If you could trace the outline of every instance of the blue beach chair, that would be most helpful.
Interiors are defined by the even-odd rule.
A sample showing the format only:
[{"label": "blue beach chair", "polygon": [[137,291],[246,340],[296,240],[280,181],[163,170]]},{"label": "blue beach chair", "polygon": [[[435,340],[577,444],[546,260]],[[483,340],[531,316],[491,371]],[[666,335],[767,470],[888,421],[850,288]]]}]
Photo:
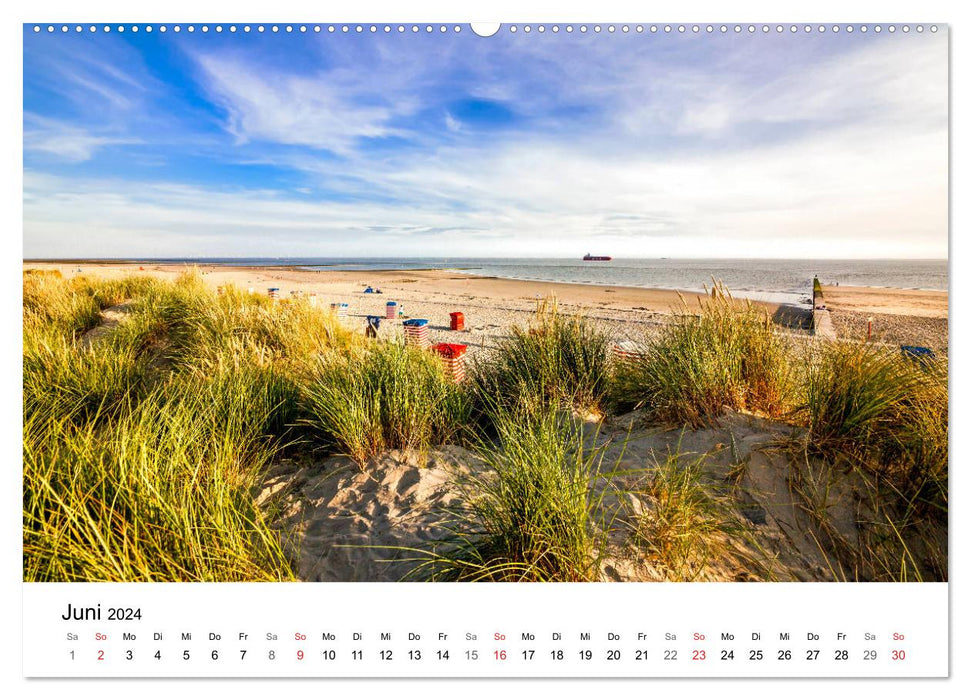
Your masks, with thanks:
[{"label": "blue beach chair", "polygon": [[910,360],[920,365],[925,368],[936,359],[936,355],[930,348],[919,346],[905,346],[900,346],[902,356],[906,359]]}]

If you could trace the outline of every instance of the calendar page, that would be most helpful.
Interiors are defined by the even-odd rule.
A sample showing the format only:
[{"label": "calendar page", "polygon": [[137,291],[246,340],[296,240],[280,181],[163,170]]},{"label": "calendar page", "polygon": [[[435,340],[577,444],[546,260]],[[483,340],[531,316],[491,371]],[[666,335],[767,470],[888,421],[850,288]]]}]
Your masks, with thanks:
[{"label": "calendar page", "polygon": [[583,22],[328,21],[323,6],[298,21],[124,21],[27,19],[23,25],[22,488],[23,676],[30,679],[201,678],[946,678],[949,674],[949,24],[937,22],[684,22],[619,21]]}]

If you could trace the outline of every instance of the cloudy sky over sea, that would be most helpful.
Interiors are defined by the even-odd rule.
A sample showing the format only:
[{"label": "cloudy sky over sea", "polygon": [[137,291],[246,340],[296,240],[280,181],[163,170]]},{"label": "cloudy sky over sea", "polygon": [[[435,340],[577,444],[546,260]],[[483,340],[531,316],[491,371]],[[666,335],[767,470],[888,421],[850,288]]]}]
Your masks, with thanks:
[{"label": "cloudy sky over sea", "polygon": [[299,32],[169,31],[53,32],[24,30],[24,257],[332,256],[579,256],[586,252],[628,257],[939,258],[947,257],[947,32],[774,32],[644,34],[517,31],[482,39],[470,31],[385,33]]}]

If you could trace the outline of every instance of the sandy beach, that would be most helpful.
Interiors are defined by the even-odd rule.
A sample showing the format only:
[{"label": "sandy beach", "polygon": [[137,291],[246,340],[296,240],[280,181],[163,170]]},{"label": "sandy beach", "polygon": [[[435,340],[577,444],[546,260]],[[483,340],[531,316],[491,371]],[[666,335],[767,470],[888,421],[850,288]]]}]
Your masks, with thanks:
[{"label": "sandy beach", "polygon": [[[537,300],[553,295],[563,311],[582,314],[605,323],[618,338],[637,337],[664,324],[683,299],[693,308],[701,294],[674,290],[526,281],[477,276],[448,270],[314,271],[289,267],[261,268],[203,265],[195,267],[211,287],[231,285],[265,294],[268,287],[279,287],[280,298],[289,298],[292,292],[315,295],[322,309],[339,302],[348,303],[347,325],[363,329],[366,315],[384,316],[387,301],[396,301],[404,317],[428,319],[433,341],[466,343],[472,351],[490,345],[493,339],[505,335],[513,324],[525,324],[535,312]],[[920,344],[947,352],[947,292],[842,286],[823,288],[839,335],[865,338],[868,318],[874,318],[874,337],[896,344]],[[69,262],[24,262],[24,268],[57,269],[66,278],[85,273],[111,279],[139,273],[171,281],[191,267],[180,264],[73,261]],[[789,329],[798,331],[799,310],[775,303],[757,302]],[[466,331],[449,331],[449,312],[463,312]],[[394,325],[382,324],[381,333],[385,337],[399,331]],[[381,290],[381,294],[363,294],[367,286]]]},{"label": "sandy beach", "polygon": [[[52,559],[51,520],[74,517],[71,508],[88,508],[89,485],[70,502],[47,504],[45,492],[32,490],[26,580],[288,580],[327,581],[470,580],[725,581],[946,580],[946,493],[947,376],[902,360],[897,344],[923,345],[947,356],[947,293],[867,288],[823,288],[837,336],[877,343],[779,342],[781,333],[811,341],[810,331],[791,320],[810,310],[760,302],[775,325],[722,299],[708,303],[696,322],[674,324],[681,303],[697,308],[701,296],[669,290],[520,281],[437,270],[365,272],[198,266],[196,278],[169,285],[190,269],[186,265],[76,262],[23,264],[60,275],[24,274],[25,482],[40,483],[53,470],[69,483],[115,479],[125,502],[111,508],[133,522],[112,532],[114,550],[147,550],[119,571],[94,558],[79,573],[70,557]],[[391,300],[410,318],[428,318],[432,342],[461,342],[475,354],[472,380],[444,372],[437,354],[363,338],[366,315],[383,316]],[[814,387],[838,393],[843,403],[896,389],[868,374],[849,382],[864,362],[887,362],[918,398],[895,401],[865,434],[809,391]],[[900,554],[877,526],[919,497],[945,504],[906,525],[903,546],[915,563],[900,572]],[[653,333],[654,348],[639,365],[626,365],[609,351],[610,341]],[[200,463],[213,478],[232,473],[233,491],[199,492],[196,481]],[[586,322],[537,313],[537,301],[550,296]],[[97,428],[102,452],[92,451],[64,414]],[[559,512],[554,542],[542,518],[521,520],[520,513],[544,513]],[[145,519],[162,497],[179,520]],[[404,334],[401,322],[385,321],[379,335],[392,340]],[[191,549],[169,545],[173,530],[200,543]],[[464,312],[467,329],[449,330],[449,312]],[[132,450],[141,455],[137,487],[130,486]],[[216,289],[231,285],[255,294],[217,296]],[[233,524],[259,522],[260,539]],[[335,301],[349,305],[347,316],[330,316]],[[269,287],[279,288],[280,304],[265,299]],[[847,472],[843,459],[870,460]],[[126,539],[146,528],[159,538]],[[531,327],[507,344],[514,325]],[[288,304],[292,292],[316,302]],[[191,553],[213,549],[221,556],[197,558]],[[842,437],[826,442],[830,424]]]},{"label": "sandy beach", "polygon": [[[528,323],[540,298],[555,296],[562,311],[582,314],[605,323],[618,338],[641,336],[664,324],[683,299],[693,308],[701,295],[673,290],[526,281],[477,276],[448,270],[314,271],[289,267],[259,268],[206,265],[196,267],[210,287],[231,285],[265,294],[268,287],[279,287],[281,299],[290,297],[292,292],[315,295],[322,309],[340,301],[349,304],[346,325],[363,329],[366,315],[384,316],[387,301],[396,301],[404,317],[428,319],[433,341],[467,343],[471,351],[490,346],[495,338],[506,335],[511,325]],[[873,337],[888,343],[925,345],[939,352],[947,353],[947,292],[842,286],[824,288],[827,305],[832,310],[834,325],[841,337],[865,338],[869,321]],[[67,278],[80,274],[91,274],[112,279],[137,273],[170,280],[190,269],[188,265],[80,261],[72,262],[24,262],[24,268],[57,269]],[[792,331],[800,310],[766,302],[757,302]],[[449,331],[449,312],[463,312],[466,330],[458,332]],[[381,335],[386,337],[401,331],[393,325],[382,324]],[[363,294],[367,286],[381,290],[381,294]]]},{"label": "sandy beach", "polygon": [[839,286],[824,286],[823,291],[826,304],[831,310],[833,324],[840,337],[860,339],[867,337],[868,329],[874,339],[894,345],[916,345],[928,347],[939,353],[948,354],[948,295],[947,291]]},{"label": "sandy beach", "polygon": [[[462,447],[447,445],[425,456],[406,451],[392,451],[370,461],[363,470],[343,456],[308,466],[284,461],[274,467],[259,498],[260,504],[278,498],[280,517],[275,526],[289,535],[302,581],[362,581],[407,579],[415,564],[415,553],[447,534],[448,511],[462,500],[456,482],[457,472],[483,470],[482,462]],[[738,414],[727,415],[717,427],[694,431],[661,430],[638,424],[636,413],[610,420],[587,441],[604,449],[603,471],[619,471],[600,485],[609,489],[601,507],[622,520],[628,509],[641,514],[651,507],[635,495],[642,467],[677,451],[686,463],[693,458],[705,457],[705,479],[724,483],[735,460],[744,459],[747,467],[738,487],[745,495],[742,513],[747,523],[758,523],[759,544],[769,555],[761,575],[771,580],[820,581],[834,580],[819,546],[808,535],[808,517],[787,485],[788,460],[764,448],[766,444],[792,433],[789,426]],[[618,533],[617,553],[600,563],[601,581],[664,581],[666,573],[651,561],[625,551]],[[751,544],[737,537],[724,555],[711,562],[699,580],[718,581],[758,580],[751,570]],[[845,506],[832,509],[833,526],[851,538],[859,537],[853,517],[853,498]]]},{"label": "sandy beach", "polygon": [[873,314],[918,316],[927,318],[946,319],[948,315],[948,291],[842,286],[824,286],[823,291],[828,306],[842,311]]}]

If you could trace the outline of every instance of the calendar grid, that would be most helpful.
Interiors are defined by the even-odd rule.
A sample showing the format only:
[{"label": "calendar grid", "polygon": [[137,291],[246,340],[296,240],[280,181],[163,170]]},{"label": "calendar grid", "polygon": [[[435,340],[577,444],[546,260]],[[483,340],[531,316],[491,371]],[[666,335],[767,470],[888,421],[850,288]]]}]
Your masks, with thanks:
[{"label": "calendar grid", "polygon": [[60,584],[25,584],[25,675],[32,677],[470,677],[938,677],[947,675],[947,584],[856,584],[851,587],[822,584],[635,584],[618,586],[605,584],[481,585],[418,584],[88,584],[76,587]]}]

